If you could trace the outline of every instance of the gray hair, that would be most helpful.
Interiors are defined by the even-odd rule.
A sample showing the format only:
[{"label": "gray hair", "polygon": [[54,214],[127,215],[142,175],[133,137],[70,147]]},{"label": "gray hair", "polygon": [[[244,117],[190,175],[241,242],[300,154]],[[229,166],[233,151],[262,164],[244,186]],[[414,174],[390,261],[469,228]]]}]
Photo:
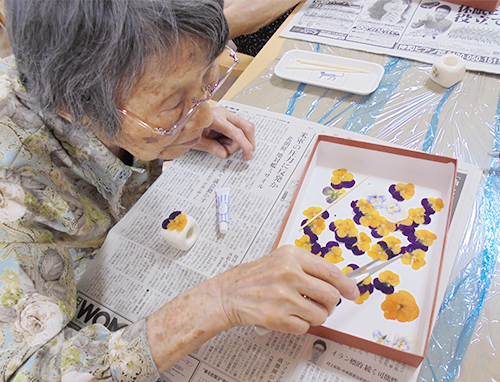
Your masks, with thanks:
[{"label": "gray hair", "polygon": [[195,44],[207,62],[212,62],[223,50],[228,38],[228,25],[223,13],[223,0],[8,0],[6,6],[10,42],[15,56],[20,77],[39,111],[55,116],[64,111],[71,115],[74,126],[81,126],[82,121],[87,120],[106,138],[112,138],[120,132],[121,117],[116,108],[123,101],[144,72],[148,59],[158,56],[171,61],[176,59],[180,47],[186,42]]}]

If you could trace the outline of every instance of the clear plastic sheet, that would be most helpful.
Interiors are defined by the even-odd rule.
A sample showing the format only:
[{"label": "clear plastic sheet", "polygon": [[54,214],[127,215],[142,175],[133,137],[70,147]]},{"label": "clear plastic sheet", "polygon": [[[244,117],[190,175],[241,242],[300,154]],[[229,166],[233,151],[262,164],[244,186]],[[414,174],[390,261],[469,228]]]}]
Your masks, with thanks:
[{"label": "clear plastic sheet", "polygon": [[[500,160],[491,156],[488,152],[500,150],[500,76],[468,71],[463,80],[449,89],[442,88],[429,79],[431,65],[404,59],[294,40],[286,40],[276,59],[258,76],[231,100],[331,126],[364,134],[409,148],[451,157],[481,167],[484,174],[450,280],[431,338],[426,358],[422,364],[419,381],[500,381],[500,321],[500,268],[497,263],[500,245]],[[385,73],[377,90],[370,95],[360,96],[284,80],[274,75],[274,67],[282,55],[292,48],[334,54],[377,62],[385,67]]]}]

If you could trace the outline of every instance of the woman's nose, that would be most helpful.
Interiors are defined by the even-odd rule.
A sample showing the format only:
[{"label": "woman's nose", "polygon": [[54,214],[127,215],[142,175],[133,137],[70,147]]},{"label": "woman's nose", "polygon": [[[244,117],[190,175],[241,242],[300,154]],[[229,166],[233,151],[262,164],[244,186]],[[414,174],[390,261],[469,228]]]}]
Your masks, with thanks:
[{"label": "woman's nose", "polygon": [[195,113],[187,124],[185,128],[187,130],[195,130],[201,128],[205,128],[211,126],[213,120],[211,111],[211,107],[209,106],[208,102],[202,102],[199,106]]}]

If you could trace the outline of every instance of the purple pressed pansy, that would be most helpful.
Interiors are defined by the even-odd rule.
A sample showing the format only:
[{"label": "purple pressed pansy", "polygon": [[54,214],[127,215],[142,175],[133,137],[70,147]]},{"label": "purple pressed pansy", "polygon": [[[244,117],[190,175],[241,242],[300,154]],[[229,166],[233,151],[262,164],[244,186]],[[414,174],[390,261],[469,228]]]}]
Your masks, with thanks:
[{"label": "purple pressed pansy", "polygon": [[397,185],[393,184],[389,187],[389,191],[393,198],[397,200],[398,201],[404,201],[404,199],[399,192],[399,191],[396,190],[396,186]]},{"label": "purple pressed pansy", "polygon": [[410,226],[399,223],[401,224],[397,224],[397,228],[403,235],[408,237],[409,236],[415,233],[415,228],[418,227],[418,224],[414,223],[413,222]]},{"label": "purple pressed pansy", "polygon": [[311,249],[311,253],[315,254],[316,255],[320,253],[322,248],[320,244],[316,242],[314,243],[312,243]]},{"label": "purple pressed pansy", "polygon": [[373,293],[374,287],[372,283],[368,283],[370,284],[358,284],[358,287],[360,294],[366,293],[367,291],[371,294]]},{"label": "purple pressed pansy", "polygon": [[181,211],[173,211],[169,216],[169,217],[162,222],[162,227],[163,229],[167,229],[169,223],[174,220],[177,216],[181,214]]},{"label": "purple pressed pansy", "polygon": [[411,247],[414,249],[420,249],[424,251],[425,253],[428,249],[428,246],[425,246],[417,237],[415,233],[415,231],[413,231],[413,232],[407,235],[407,238],[410,243],[411,243]]},{"label": "purple pressed pansy", "polygon": [[339,247],[339,244],[337,242],[333,241],[329,241],[326,245],[326,246],[321,248],[321,252],[323,257],[325,257],[323,256],[329,252],[330,252],[331,248],[335,246],[335,247]]},{"label": "purple pressed pansy", "polygon": [[341,186],[339,190],[332,187],[327,187],[323,188],[322,192],[326,197],[326,202],[330,204],[331,203],[332,203],[345,193],[345,191],[340,189],[342,188]]},{"label": "purple pressed pansy", "polygon": [[312,243],[316,243],[318,239],[318,236],[312,232],[312,231],[309,227],[305,227],[304,230],[304,234],[308,235],[310,238],[310,242]]},{"label": "purple pressed pansy", "polygon": [[394,291],[394,286],[381,282],[380,282],[378,278],[375,278],[373,282],[374,288],[381,291],[382,293],[387,294],[392,294]]}]

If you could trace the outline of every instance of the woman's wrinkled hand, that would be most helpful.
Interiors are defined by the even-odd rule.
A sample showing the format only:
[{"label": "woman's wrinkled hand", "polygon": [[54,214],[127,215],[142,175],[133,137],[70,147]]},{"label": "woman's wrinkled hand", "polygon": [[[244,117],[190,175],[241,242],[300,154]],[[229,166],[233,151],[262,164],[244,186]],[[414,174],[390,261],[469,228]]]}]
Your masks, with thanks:
[{"label": "woman's wrinkled hand", "polygon": [[193,147],[194,149],[208,152],[222,159],[226,158],[230,154],[232,154],[241,148],[243,159],[248,160],[252,159],[255,148],[255,129],[254,124],[234,114],[223,107],[217,107],[212,109],[212,116],[213,120],[212,125],[205,130],[199,143]]},{"label": "woman's wrinkled hand", "polygon": [[301,334],[307,332],[310,326],[317,326],[323,324],[340,300],[340,295],[353,301],[359,297],[359,291],[355,283],[344,275],[339,268],[323,259],[295,246],[288,245],[279,248],[268,255],[252,262],[241,264],[212,279],[218,285],[220,305],[227,327],[259,325],[269,329],[289,333]]},{"label": "woman's wrinkled hand", "polygon": [[336,306],[341,296],[351,300],[359,298],[358,287],[333,264],[298,247],[289,245],[284,246],[257,260],[239,265],[184,292],[147,317],[146,324],[147,338],[151,353],[159,372],[163,371],[216,335],[235,326],[249,326],[258,325],[268,329],[297,334],[303,334],[312,326],[321,325]]}]

